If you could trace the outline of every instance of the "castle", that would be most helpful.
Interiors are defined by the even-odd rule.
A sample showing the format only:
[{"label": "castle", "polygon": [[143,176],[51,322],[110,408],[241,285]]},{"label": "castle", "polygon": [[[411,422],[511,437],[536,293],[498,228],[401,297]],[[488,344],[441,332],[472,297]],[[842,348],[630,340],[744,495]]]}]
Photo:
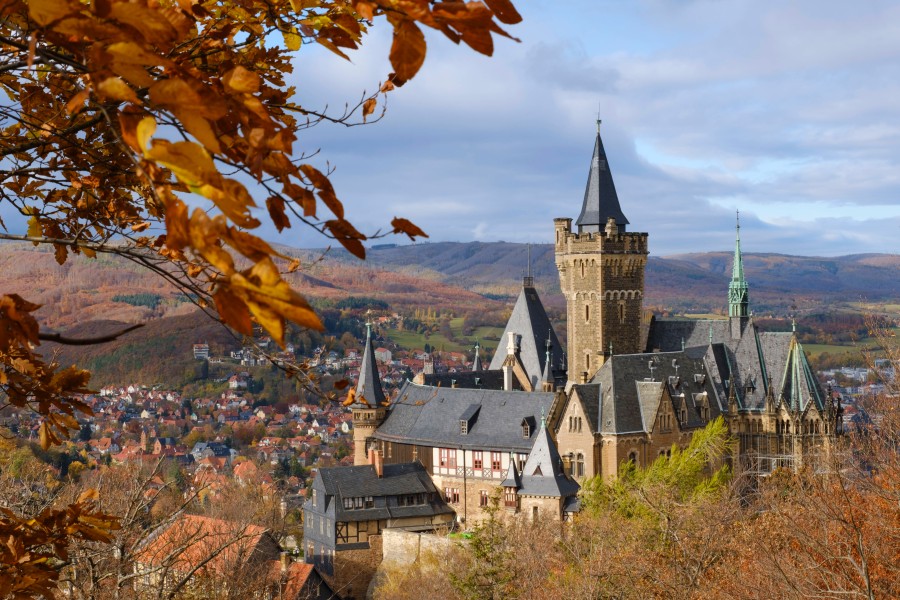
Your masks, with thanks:
[{"label": "castle", "polygon": [[738,442],[733,459],[762,476],[779,467],[796,468],[830,447],[839,431],[840,406],[820,387],[794,332],[763,332],[753,323],[737,227],[732,280],[727,290],[728,319],[702,320],[643,318],[644,275],[649,251],[648,234],[631,232],[618,198],[601,136],[599,122],[581,211],[577,219],[555,218],[555,257],[567,309],[568,352],[564,353],[530,277],[526,277],[497,352],[486,369],[477,358],[473,372],[444,375],[427,371],[404,385],[392,402],[386,399],[379,383],[371,339],[367,340],[353,411],[355,464],[365,464],[372,449],[388,464],[419,461],[462,521],[480,517],[492,492],[502,489],[504,507],[511,513],[565,520],[578,509],[577,482],[592,476],[614,477],[625,460],[644,467],[676,446],[686,447],[693,432],[722,415]]}]

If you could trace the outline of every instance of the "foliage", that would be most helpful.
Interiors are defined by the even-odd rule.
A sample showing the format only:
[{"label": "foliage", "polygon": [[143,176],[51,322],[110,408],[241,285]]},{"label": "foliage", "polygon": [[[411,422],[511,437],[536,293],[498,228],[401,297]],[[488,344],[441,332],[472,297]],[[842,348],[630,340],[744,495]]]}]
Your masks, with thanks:
[{"label": "foliage", "polygon": [[515,581],[515,556],[509,545],[504,525],[500,519],[501,488],[497,488],[491,495],[485,510],[487,517],[474,528],[468,545],[471,561],[467,571],[459,575],[451,574],[450,579],[455,588],[460,592],[463,598],[474,599],[490,598],[495,599],[510,597]]},{"label": "foliage", "polygon": [[147,293],[136,293],[138,294],[115,295],[112,299],[113,302],[121,302],[135,306],[143,306],[154,309],[159,305],[162,299],[159,295]]},{"label": "foliage", "polygon": [[[260,227],[263,202],[267,218],[280,232],[301,221],[329,236],[361,258],[365,236],[350,223],[327,175],[294,150],[298,132],[325,120],[347,124],[356,109],[364,120],[376,112],[378,96],[409,81],[421,67],[427,50],[422,25],[489,56],[493,50],[493,35],[507,35],[498,24],[521,20],[508,0],[432,3],[427,0],[229,0],[225,1],[11,0],[0,5],[0,84],[9,99],[0,109],[0,199],[27,219],[27,233],[0,236],[51,246],[60,265],[72,254],[118,254],[172,282],[206,311],[214,307],[221,321],[249,336],[255,321],[283,346],[286,321],[317,329],[322,324],[305,299],[281,275],[301,265],[250,232]],[[89,372],[44,361],[34,350],[42,338],[73,343],[98,342],[41,334],[31,314],[39,307],[14,294],[0,296],[0,382],[9,404],[41,414],[40,441],[46,449],[80,428],[73,413],[91,411],[73,396],[87,391]],[[7,510],[0,521],[0,595],[23,597],[49,593],[58,575],[51,558],[64,559],[71,539],[106,540],[117,522],[94,508],[95,495],[87,491],[65,509],[40,513],[29,522]],[[366,96],[351,113],[333,117],[300,105],[286,82],[294,52],[312,41],[343,57],[360,44],[371,21],[384,16],[395,32],[389,58],[394,70],[376,95]],[[399,216],[390,223],[393,232],[421,238],[423,231]],[[254,201],[248,182],[266,198]]]}]

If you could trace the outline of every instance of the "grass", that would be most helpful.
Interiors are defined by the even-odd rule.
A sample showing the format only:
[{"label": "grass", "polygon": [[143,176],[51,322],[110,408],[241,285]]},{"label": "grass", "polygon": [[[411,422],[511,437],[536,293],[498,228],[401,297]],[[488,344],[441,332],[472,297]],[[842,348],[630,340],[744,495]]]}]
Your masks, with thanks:
[{"label": "grass", "polygon": [[391,329],[386,330],[386,336],[402,348],[409,350],[414,349],[423,349],[426,343],[439,350],[455,352],[470,352],[474,346],[476,338],[483,350],[488,349],[491,355],[498,344],[498,340],[486,340],[487,337],[499,338],[503,331],[502,327],[482,327],[476,328],[471,336],[462,336],[463,318],[455,318],[450,320],[450,327],[457,341],[451,341],[440,333],[432,333],[427,337],[421,333]]}]

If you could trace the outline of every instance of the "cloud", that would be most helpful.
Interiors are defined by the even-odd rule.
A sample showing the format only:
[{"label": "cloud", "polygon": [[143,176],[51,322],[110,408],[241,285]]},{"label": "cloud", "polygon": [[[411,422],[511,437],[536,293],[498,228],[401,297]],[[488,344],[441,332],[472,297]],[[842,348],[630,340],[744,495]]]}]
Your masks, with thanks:
[{"label": "cloud", "polygon": [[[302,148],[323,150],[314,160],[337,166],[333,180],[355,223],[367,232],[383,229],[394,215],[410,217],[436,240],[550,241],[554,216],[577,216],[584,190],[598,106],[603,120],[604,141],[622,205],[635,230],[648,231],[654,255],[731,248],[735,208],[745,214],[747,242],[756,251],[826,255],[895,250],[900,180],[897,151],[900,132],[900,5],[890,2],[781,2],[644,0],[631,3],[576,1],[560,5],[533,0],[516,2],[526,21],[512,31],[523,43],[498,40],[493,58],[485,58],[429,32],[429,53],[422,73],[388,97],[388,114],[379,124],[358,128],[322,125],[301,133]],[[366,47],[349,64],[318,49],[298,59],[295,79],[301,101],[338,108],[358,100],[361,89],[373,89],[388,71],[389,28],[376,25]],[[318,236],[305,234],[294,243],[321,246]]]}]

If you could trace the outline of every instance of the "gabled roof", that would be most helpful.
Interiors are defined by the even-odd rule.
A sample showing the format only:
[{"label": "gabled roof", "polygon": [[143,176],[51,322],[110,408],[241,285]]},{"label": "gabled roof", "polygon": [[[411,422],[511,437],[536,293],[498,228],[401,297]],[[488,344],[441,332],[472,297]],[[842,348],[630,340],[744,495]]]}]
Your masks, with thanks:
[{"label": "gabled roof", "polygon": [[520,495],[555,497],[565,498],[577,494],[580,487],[575,481],[566,477],[562,470],[562,461],[555,444],[551,438],[544,419],[542,418],[541,427],[538,433],[533,447],[523,468],[521,478],[521,486],[519,490]]},{"label": "gabled roof", "polygon": [[381,384],[378,368],[375,359],[373,346],[371,338],[371,324],[367,323],[367,335],[364,353],[361,363],[359,377],[356,389],[356,394],[357,402],[353,403],[352,407],[360,408],[364,406],[358,399],[364,398],[370,407],[375,407],[385,402],[385,396]]},{"label": "gabled roof", "polygon": [[[459,448],[527,453],[533,445],[537,432],[532,430],[528,438],[523,437],[522,420],[528,417],[535,418],[543,410],[549,412],[556,398],[555,393],[436,387],[407,382],[401,389],[382,423],[373,434],[376,439],[434,447]],[[480,406],[477,418],[464,435],[460,429],[460,416],[474,405]]]},{"label": "gabled roof", "polygon": [[[363,521],[443,514],[448,514],[454,512],[442,499],[424,466],[418,462],[412,463],[390,464],[383,465],[383,477],[378,477],[373,465],[365,465],[346,467],[320,468],[316,476],[317,481],[325,491],[326,495],[334,497],[335,519],[343,521]],[[420,493],[431,494],[434,498],[424,505],[402,506],[381,505],[368,508],[344,509],[342,498],[386,497]]]},{"label": "gabled roof", "polygon": [[598,120],[598,129],[581,212],[576,222],[579,227],[579,232],[597,232],[603,229],[606,225],[608,218],[614,218],[621,233],[629,222],[622,212],[615,188],[600,134]]},{"label": "gabled roof", "polygon": [[517,334],[519,341],[519,358],[534,389],[539,389],[546,360],[546,343],[549,338],[552,345],[551,358],[551,368],[555,370],[563,363],[561,346],[535,288],[526,282],[520,293],[507,324],[496,352],[489,366],[490,370],[500,370],[507,356],[507,340],[510,332]]},{"label": "gabled roof", "polygon": [[[619,434],[646,432],[650,433],[661,402],[664,398],[674,403],[676,411],[683,399],[688,408],[686,427],[702,426],[699,407],[706,400],[710,409],[710,418],[716,418],[721,410],[715,387],[717,379],[709,376],[708,349],[695,347],[676,352],[616,355],[607,360],[589,384],[576,385],[573,389],[590,424],[592,432]],[[668,394],[664,394],[663,385],[668,386]],[[653,360],[653,371],[649,369]]]},{"label": "gabled roof", "polygon": [[510,458],[508,471],[505,479],[501,484],[502,487],[512,487],[517,489],[521,488],[521,480],[516,463],[516,461],[511,453]]}]

